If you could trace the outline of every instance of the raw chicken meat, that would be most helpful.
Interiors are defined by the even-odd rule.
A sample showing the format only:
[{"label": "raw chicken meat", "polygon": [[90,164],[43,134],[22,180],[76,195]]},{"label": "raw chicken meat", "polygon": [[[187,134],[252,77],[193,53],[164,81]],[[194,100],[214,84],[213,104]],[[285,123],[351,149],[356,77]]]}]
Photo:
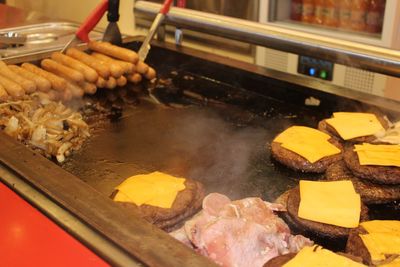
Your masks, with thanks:
[{"label": "raw chicken meat", "polygon": [[290,230],[284,221],[274,214],[274,211],[282,211],[285,209],[280,205],[266,202],[259,198],[246,198],[241,200],[231,201],[227,196],[216,193],[211,193],[203,199],[203,210],[193,218],[186,222],[184,226],[171,234],[177,239],[192,247],[201,254],[208,257],[221,266],[228,267],[262,266],[268,261],[276,256],[299,251],[302,247],[313,244],[312,241],[300,235],[294,236],[290,234]]}]

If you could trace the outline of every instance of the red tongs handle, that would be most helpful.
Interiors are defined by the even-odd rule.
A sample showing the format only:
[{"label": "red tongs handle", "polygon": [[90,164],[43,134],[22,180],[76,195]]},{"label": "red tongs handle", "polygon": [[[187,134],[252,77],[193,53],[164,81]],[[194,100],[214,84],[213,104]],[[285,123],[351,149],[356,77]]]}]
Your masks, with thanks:
[{"label": "red tongs handle", "polygon": [[174,0],[165,0],[163,4],[162,8],[161,8],[159,13],[164,14],[162,15],[166,15],[169,11],[171,5],[173,1]]},{"label": "red tongs handle", "polygon": [[102,0],[102,2],[96,6],[96,7],[85,20],[78,29],[75,35],[81,40],[84,42],[88,42],[90,41],[89,36],[89,34],[98,23],[108,9],[108,0]]}]

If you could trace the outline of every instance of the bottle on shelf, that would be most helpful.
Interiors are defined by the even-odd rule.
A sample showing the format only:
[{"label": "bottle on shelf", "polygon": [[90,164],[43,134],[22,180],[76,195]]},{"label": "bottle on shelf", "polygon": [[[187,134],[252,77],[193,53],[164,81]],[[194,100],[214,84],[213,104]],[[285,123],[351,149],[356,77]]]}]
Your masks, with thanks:
[{"label": "bottle on shelf", "polygon": [[303,0],[291,0],[291,4],[290,19],[293,20],[297,21],[301,21],[302,17],[302,14]]},{"label": "bottle on shelf", "polygon": [[350,17],[351,23],[351,29],[357,31],[365,31],[366,27],[366,17],[369,7],[369,0],[352,0],[351,9],[351,19]]},{"label": "bottle on shelf", "polygon": [[370,0],[369,7],[366,17],[366,31],[372,33],[380,33],[382,30],[383,19],[385,7],[385,0]]},{"label": "bottle on shelf", "polygon": [[351,29],[351,15],[352,1],[350,0],[339,0],[338,5],[339,3],[339,27],[342,29]]},{"label": "bottle on shelf", "polygon": [[315,5],[314,0],[303,0],[303,4],[301,20],[304,22],[308,23],[312,23],[314,20],[314,9]]},{"label": "bottle on shelf", "polygon": [[325,5],[325,0],[315,0],[314,3],[314,16],[313,23],[315,24],[322,25],[324,21]]},{"label": "bottle on shelf", "polygon": [[330,27],[338,27],[339,23],[339,16],[338,12],[339,8],[337,0],[325,0],[324,3],[324,9],[323,24]]}]

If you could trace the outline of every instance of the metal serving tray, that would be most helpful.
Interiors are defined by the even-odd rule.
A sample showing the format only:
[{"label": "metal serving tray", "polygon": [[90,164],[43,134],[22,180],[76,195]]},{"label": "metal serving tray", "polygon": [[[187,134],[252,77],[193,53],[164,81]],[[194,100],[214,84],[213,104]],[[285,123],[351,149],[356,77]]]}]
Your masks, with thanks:
[{"label": "metal serving tray", "polygon": [[[123,105],[123,115],[118,121],[110,121],[94,133],[81,150],[73,154],[61,167],[51,161],[39,156],[4,134],[0,134],[0,163],[4,166],[106,238],[146,265],[153,266],[209,266],[210,262],[194,253],[181,244],[112,201],[109,197],[115,186],[131,175],[158,170],[199,180],[204,184],[207,192],[222,192],[233,199],[252,196],[258,196],[271,202],[283,192],[297,184],[299,179],[318,179],[321,175],[312,175],[291,171],[273,160],[268,147],[275,135],[291,125],[317,126],[318,121],[329,116],[335,111],[372,111],[388,115],[392,119],[400,118],[398,102],[344,89],[315,79],[308,79],[278,72],[193,50],[154,43],[147,62],[156,68],[163,82],[153,88],[154,94],[167,105],[158,105],[144,100],[135,105]],[[399,218],[398,204],[389,205],[372,207],[371,218]],[[319,106],[305,106],[305,100],[311,97],[321,100]],[[133,41],[125,46],[137,51],[141,42]],[[107,259],[107,250],[100,253]],[[91,248],[91,240],[84,241]]]},{"label": "metal serving tray", "polygon": [[[77,23],[65,22],[52,22],[48,23],[42,23],[25,26],[2,29],[0,31],[0,35],[10,34],[11,33],[26,36],[27,39],[24,45],[4,45],[0,46],[0,58],[5,58],[18,56],[46,51],[61,49],[74,35],[79,26]],[[89,35],[91,39],[100,40],[103,34],[100,30],[93,30]]]}]

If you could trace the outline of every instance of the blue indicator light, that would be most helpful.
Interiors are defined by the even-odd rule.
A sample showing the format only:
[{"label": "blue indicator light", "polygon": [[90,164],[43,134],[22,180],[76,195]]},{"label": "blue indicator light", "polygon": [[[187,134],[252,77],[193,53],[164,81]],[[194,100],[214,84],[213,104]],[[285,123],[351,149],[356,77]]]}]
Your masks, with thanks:
[{"label": "blue indicator light", "polygon": [[316,69],[314,68],[309,68],[309,75],[314,76],[315,76],[316,72]]}]

